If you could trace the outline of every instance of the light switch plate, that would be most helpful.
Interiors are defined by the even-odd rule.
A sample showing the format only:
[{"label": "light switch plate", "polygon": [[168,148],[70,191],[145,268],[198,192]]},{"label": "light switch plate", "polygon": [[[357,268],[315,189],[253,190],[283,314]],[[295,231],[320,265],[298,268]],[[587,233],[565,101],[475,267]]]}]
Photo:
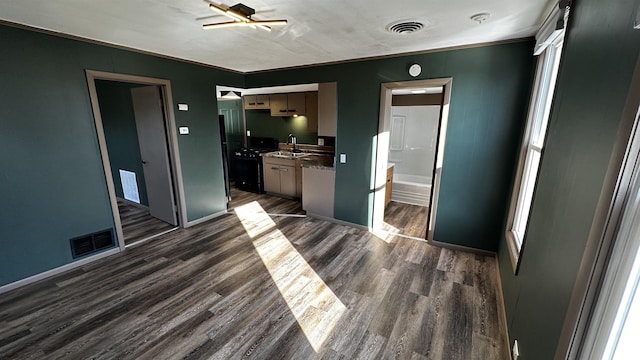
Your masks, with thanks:
[{"label": "light switch plate", "polygon": [[188,111],[188,104],[178,104],[178,110],[181,111]]},{"label": "light switch plate", "polygon": [[347,162],[346,154],[340,154],[340,163],[344,164],[345,163]]},{"label": "light switch plate", "polygon": [[189,128],[187,127],[179,127],[179,132],[182,136],[183,135],[189,134]]},{"label": "light switch plate", "polygon": [[247,132],[247,136],[251,136],[251,131],[249,130],[247,130],[246,134]]}]

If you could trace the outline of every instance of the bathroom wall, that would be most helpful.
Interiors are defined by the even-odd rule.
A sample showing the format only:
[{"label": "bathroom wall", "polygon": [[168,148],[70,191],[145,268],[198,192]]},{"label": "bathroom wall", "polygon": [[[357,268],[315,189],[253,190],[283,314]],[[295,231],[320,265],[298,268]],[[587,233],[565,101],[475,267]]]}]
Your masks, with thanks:
[{"label": "bathroom wall", "polygon": [[392,106],[392,118],[395,116],[404,116],[404,129],[399,131],[398,128],[394,128],[392,119],[391,138],[390,142],[393,146],[394,140],[399,140],[398,145],[401,145],[402,150],[389,150],[389,162],[395,163],[394,173],[399,174],[406,174],[419,176],[431,179],[433,170],[440,110],[440,106]]}]

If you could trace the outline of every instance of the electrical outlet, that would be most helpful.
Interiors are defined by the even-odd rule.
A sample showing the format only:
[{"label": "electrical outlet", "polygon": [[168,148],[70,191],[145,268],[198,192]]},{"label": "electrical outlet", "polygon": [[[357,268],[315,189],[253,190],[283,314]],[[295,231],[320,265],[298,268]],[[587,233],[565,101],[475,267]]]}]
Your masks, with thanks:
[{"label": "electrical outlet", "polygon": [[344,164],[345,163],[347,162],[346,154],[340,154],[340,163]]},{"label": "electrical outlet", "polygon": [[512,360],[518,360],[519,356],[520,356],[518,342],[517,340],[514,340],[514,344],[512,350]]}]

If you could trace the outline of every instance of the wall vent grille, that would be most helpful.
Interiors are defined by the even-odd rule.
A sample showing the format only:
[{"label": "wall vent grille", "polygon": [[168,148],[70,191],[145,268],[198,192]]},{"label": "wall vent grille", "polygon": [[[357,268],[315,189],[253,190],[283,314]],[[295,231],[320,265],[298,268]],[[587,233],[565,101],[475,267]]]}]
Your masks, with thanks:
[{"label": "wall vent grille", "polygon": [[71,252],[74,259],[94,253],[100,250],[115,246],[113,233],[112,229],[105,230],[86,235],[81,236],[70,239]]}]

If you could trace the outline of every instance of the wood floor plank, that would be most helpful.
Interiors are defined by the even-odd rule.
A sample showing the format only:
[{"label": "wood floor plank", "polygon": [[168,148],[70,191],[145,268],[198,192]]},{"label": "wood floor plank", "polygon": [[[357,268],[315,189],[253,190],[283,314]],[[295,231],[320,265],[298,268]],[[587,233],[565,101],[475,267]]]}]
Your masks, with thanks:
[{"label": "wood floor plank", "polygon": [[165,222],[150,215],[148,208],[123,199],[118,198],[117,201],[119,214],[123,232],[125,244],[129,245],[152,236],[174,228],[175,226]]},{"label": "wood floor plank", "polygon": [[[244,214],[244,225],[235,211],[187,229],[179,229],[111,256],[59,275],[0,295],[0,359],[67,359],[72,358],[115,359],[427,359],[509,359],[505,330],[500,327],[495,258],[439,248],[405,237],[394,236],[384,241],[364,230],[302,216],[290,217],[281,214],[304,215],[299,202],[267,195],[246,193],[233,190],[232,205]],[[404,229],[422,230],[413,212],[427,210],[391,203],[386,220]]]}]

